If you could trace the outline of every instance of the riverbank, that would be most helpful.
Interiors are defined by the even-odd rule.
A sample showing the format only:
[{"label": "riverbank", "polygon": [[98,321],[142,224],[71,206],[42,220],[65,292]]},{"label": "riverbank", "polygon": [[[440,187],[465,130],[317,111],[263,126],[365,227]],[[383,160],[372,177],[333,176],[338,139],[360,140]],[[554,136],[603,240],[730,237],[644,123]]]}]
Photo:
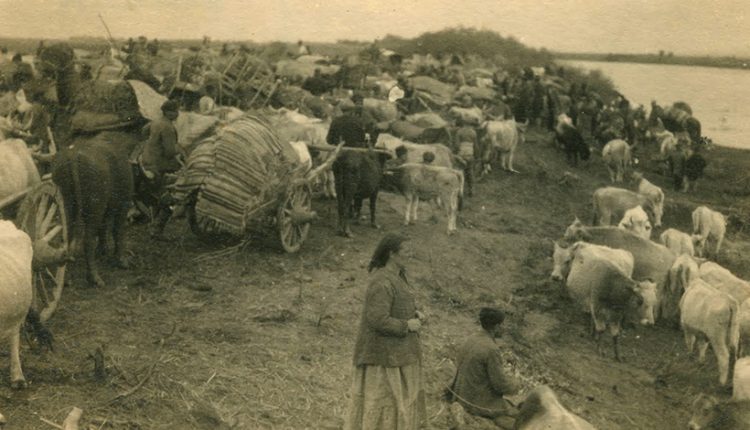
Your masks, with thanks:
[{"label": "riverbank", "polygon": [[661,55],[655,54],[615,54],[611,53],[607,54],[585,53],[554,53],[555,60],[597,61],[646,64],[677,65],[709,67],[737,69],[750,69],[750,58],[737,57],[733,56],[677,56],[666,54]]}]

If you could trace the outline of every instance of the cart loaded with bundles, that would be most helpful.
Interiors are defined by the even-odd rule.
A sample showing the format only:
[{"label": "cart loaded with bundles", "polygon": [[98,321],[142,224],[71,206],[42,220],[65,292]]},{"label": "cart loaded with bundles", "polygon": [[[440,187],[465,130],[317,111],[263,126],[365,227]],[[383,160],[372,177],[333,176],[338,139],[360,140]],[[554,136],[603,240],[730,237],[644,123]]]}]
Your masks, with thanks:
[{"label": "cart loaded with bundles", "polygon": [[215,134],[199,142],[191,153],[184,168],[180,171],[172,193],[176,200],[186,208],[186,213],[192,232],[199,236],[229,235],[235,237],[242,237],[254,232],[277,228],[282,248],[288,252],[297,252],[309,233],[310,223],[317,217],[311,206],[311,183],[317,175],[330,168],[335,156],[329,157],[329,161],[313,169],[301,157],[291,143],[281,141],[275,131],[263,117],[248,114],[226,125]]}]

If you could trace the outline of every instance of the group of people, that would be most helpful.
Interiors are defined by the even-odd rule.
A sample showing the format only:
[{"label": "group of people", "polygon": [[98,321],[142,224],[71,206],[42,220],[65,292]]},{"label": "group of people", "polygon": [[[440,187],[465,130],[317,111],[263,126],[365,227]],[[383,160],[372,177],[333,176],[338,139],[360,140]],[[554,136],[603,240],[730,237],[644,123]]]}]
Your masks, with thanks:
[{"label": "group of people", "polygon": [[[426,419],[425,394],[423,380],[420,334],[427,322],[425,314],[420,311],[415,299],[414,286],[408,279],[409,240],[401,235],[389,233],[382,238],[375,249],[368,267],[368,272],[374,272],[365,292],[359,329],[354,348],[351,400],[345,422],[344,430],[371,429],[419,429]],[[457,370],[452,382],[446,386],[446,401],[455,402],[471,414],[492,420],[499,428],[512,429],[519,410],[505,397],[519,392],[519,383],[504,370],[503,358],[496,340],[502,336],[505,315],[501,309],[487,307],[479,312],[480,329],[473,335],[466,339],[459,349],[456,364]]]}]

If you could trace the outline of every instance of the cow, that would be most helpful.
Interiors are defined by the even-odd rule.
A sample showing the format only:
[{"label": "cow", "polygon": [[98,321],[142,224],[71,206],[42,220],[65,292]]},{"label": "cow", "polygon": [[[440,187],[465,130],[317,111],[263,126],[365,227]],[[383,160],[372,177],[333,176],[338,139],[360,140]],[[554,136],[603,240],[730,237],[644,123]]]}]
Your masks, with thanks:
[{"label": "cow", "polygon": [[706,350],[710,344],[717,359],[719,371],[719,383],[724,386],[728,380],[731,359],[735,357],[738,351],[740,334],[739,321],[739,304],[733,297],[713,287],[700,278],[692,280],[682,297],[679,304],[680,314],[680,322],[688,351],[692,353],[694,344],[698,340],[699,363],[704,363]]},{"label": "cow", "polygon": [[519,412],[516,418],[514,429],[517,430],[596,430],[592,425],[580,417],[567,410],[559,401],[553,390],[549,387],[545,385],[540,385],[533,389],[527,396],[519,407]]},{"label": "cow", "polygon": [[28,234],[18,229],[11,221],[0,220],[0,275],[0,331],[0,338],[10,342],[10,380],[12,389],[26,388],[26,383],[20,361],[20,332],[22,324],[26,321],[30,323],[40,341],[45,340],[51,349],[51,337],[41,324],[37,313],[30,309],[32,302],[32,259],[34,254],[31,239]]},{"label": "cow", "polygon": [[596,190],[593,194],[592,201],[594,213],[593,224],[598,225],[607,226],[612,224],[613,219],[620,219],[624,216],[626,211],[637,206],[641,206],[644,210],[651,213],[654,226],[661,225],[661,218],[658,210],[653,208],[660,203],[655,203],[649,196],[621,188],[611,187],[603,187]]},{"label": "cow", "polygon": [[554,241],[553,262],[553,270],[551,274],[551,279],[558,282],[566,280],[570,272],[572,262],[575,256],[579,255],[583,258],[605,258],[614,264],[621,270],[628,275],[632,275],[634,264],[633,256],[630,252],[620,249],[614,249],[609,247],[582,242],[577,242],[566,248]]},{"label": "cow", "polygon": [[637,235],[646,239],[650,239],[651,237],[652,227],[647,214],[640,205],[627,210],[618,225],[618,227],[632,232]]},{"label": "cow", "polygon": [[715,398],[704,394],[699,394],[693,402],[692,407],[692,415],[688,425],[689,430],[745,430],[750,428],[750,401],[746,400],[737,401],[733,399],[728,401],[719,401]]},{"label": "cow", "polygon": [[669,228],[662,233],[659,237],[659,242],[665,246],[677,255],[685,254],[693,257],[695,254],[692,237],[686,233],[680,231],[672,228]]},{"label": "cow", "polygon": [[641,195],[646,196],[651,203],[650,207],[653,213],[654,221],[654,227],[661,227],[661,225],[663,214],[664,200],[665,202],[664,194],[661,188],[655,185],[643,177],[642,173],[638,172],[634,172],[632,176],[633,181],[636,186],[637,193]]},{"label": "cow", "polygon": [[675,260],[672,266],[669,270],[667,280],[669,295],[672,299],[672,303],[666,307],[665,311],[661,316],[666,319],[673,320],[677,318],[679,311],[678,303],[684,292],[690,284],[691,281],[700,277],[699,265],[694,258],[686,254],[680,254]]},{"label": "cow", "polygon": [[632,153],[631,148],[626,141],[619,139],[613,139],[606,144],[602,150],[602,158],[608,170],[610,177],[611,183],[622,182],[626,171],[632,166]]},{"label": "cow", "polygon": [[441,143],[449,146],[452,142],[451,134],[447,127],[428,128],[419,126],[407,121],[397,120],[390,123],[389,130],[391,134],[405,140],[417,143]]},{"label": "cow", "polygon": [[750,401],[750,357],[742,357],[737,360],[734,366],[733,379],[733,384],[732,382],[733,390],[732,399],[738,401]]},{"label": "cow", "polygon": [[660,149],[660,156],[665,157],[670,153],[676,149],[678,145],[678,140],[672,132],[666,130],[651,132],[650,134]]},{"label": "cow", "polygon": [[448,220],[447,234],[452,235],[457,229],[456,222],[459,200],[463,196],[464,178],[461,171],[441,166],[428,165],[420,163],[406,163],[388,170],[384,175],[383,187],[393,187],[406,198],[405,218],[404,225],[417,220],[417,210],[420,199],[427,200],[439,199],[446,212]]},{"label": "cow", "polygon": [[406,162],[413,163],[422,163],[425,152],[430,152],[434,154],[435,158],[431,164],[435,166],[440,166],[461,169],[465,166],[464,161],[451,152],[450,148],[441,144],[418,144],[407,141],[386,133],[380,133],[374,146],[377,149],[382,149],[387,151],[393,156],[395,156],[396,147],[403,146],[407,149],[407,155]]},{"label": "cow", "polygon": [[733,297],[740,305],[740,310],[739,308],[741,337],[740,352],[746,352],[750,351],[750,309],[748,309],[749,304],[745,304],[750,298],[750,283],[739,278],[723,267],[711,261],[707,261],[700,265],[699,273],[700,278],[715,288]]},{"label": "cow", "polygon": [[676,257],[670,250],[663,246],[638,236],[628,231],[615,227],[592,227],[584,226],[578,218],[566,229],[563,240],[567,243],[582,241],[629,251],[634,256],[634,266],[632,278],[638,280],[649,279],[656,283],[657,289],[657,318],[664,313],[669,314],[669,305],[676,300],[670,300],[670,296],[667,283],[669,271],[673,264]]},{"label": "cow", "polygon": [[[595,248],[578,247],[573,256],[566,282],[566,290],[573,300],[591,315],[594,335],[599,354],[603,354],[601,347],[601,334],[608,328],[612,336],[615,358],[621,362],[618,341],[621,325],[628,309],[634,307],[633,302],[639,302],[637,314],[642,325],[652,325],[654,321],[654,308],[656,304],[656,285],[650,281],[637,282],[632,280],[629,273],[610,260],[611,251],[600,252]],[[620,263],[629,264],[632,272],[633,264],[633,255],[625,255]]]},{"label": "cow", "polygon": [[349,224],[351,218],[359,219],[363,199],[369,199],[370,207],[370,226],[378,229],[376,222],[376,209],[377,197],[382,176],[382,166],[384,159],[374,152],[357,150],[348,150],[341,153],[333,164],[333,171],[335,180],[338,216],[338,233],[346,237],[353,237]]},{"label": "cow", "polygon": [[524,135],[529,122],[519,123],[512,119],[501,121],[487,121],[482,124],[480,131],[483,135],[480,139],[485,148],[482,155],[482,159],[485,164],[484,173],[490,172],[491,168],[490,162],[499,152],[501,160],[501,167],[505,170],[514,173],[519,173],[513,167],[513,160],[515,151],[518,145],[524,143]]},{"label": "cow", "polygon": [[693,238],[696,254],[702,258],[710,253],[706,249],[709,240],[715,243],[715,247],[711,253],[714,259],[717,259],[724,237],[726,230],[726,223],[725,218],[720,212],[714,211],[705,206],[700,206],[692,212]]},{"label": "cow", "polygon": [[579,159],[585,161],[589,159],[591,152],[589,147],[585,142],[583,137],[577,128],[572,125],[571,119],[564,114],[560,114],[557,120],[558,122],[555,128],[555,140],[561,144],[570,164],[576,166]]}]

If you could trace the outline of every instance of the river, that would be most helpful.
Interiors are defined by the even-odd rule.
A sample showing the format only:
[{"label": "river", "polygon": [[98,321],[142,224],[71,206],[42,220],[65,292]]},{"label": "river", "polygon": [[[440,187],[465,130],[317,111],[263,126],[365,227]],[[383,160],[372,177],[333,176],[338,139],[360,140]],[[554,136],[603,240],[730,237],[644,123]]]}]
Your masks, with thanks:
[{"label": "river", "polygon": [[650,112],[650,102],[655,99],[660,105],[669,105],[676,101],[686,101],[693,109],[693,115],[702,123],[702,134],[711,137],[716,144],[746,149],[750,149],[750,71],[744,70],[689,66],[560,60],[561,64],[573,66],[589,70],[600,70],[613,81],[618,90],[633,102],[643,104]]}]

